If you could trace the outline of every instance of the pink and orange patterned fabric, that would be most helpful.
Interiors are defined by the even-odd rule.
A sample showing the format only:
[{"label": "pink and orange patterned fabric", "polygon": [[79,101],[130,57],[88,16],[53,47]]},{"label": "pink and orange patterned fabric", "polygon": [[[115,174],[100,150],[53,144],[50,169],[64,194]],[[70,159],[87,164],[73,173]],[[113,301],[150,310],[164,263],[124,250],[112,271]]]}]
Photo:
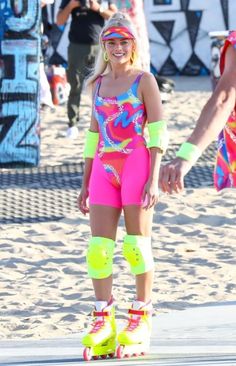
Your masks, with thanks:
[{"label": "pink and orange patterned fabric", "polygon": [[120,27],[116,26],[117,27],[111,27],[104,31],[102,35],[102,41],[105,41],[116,38],[122,39],[120,38],[129,39],[134,39],[134,36],[127,27],[121,26]]},{"label": "pink and orange patterned fabric", "polygon": [[98,78],[94,98],[94,113],[99,125],[99,140],[97,153],[107,174],[108,179],[116,188],[120,187],[122,171],[127,157],[134,149],[142,146],[146,146],[146,142],[143,135],[143,131],[146,121],[146,112],[144,104],[138,97],[137,91],[140,79],[141,79],[143,72],[138,75],[130,88],[125,92],[118,96],[110,97],[103,97],[99,96],[99,91],[102,79],[102,75]]},{"label": "pink and orange patterned fabric", "polygon": [[[230,116],[224,128],[220,134],[218,138],[218,148],[215,168],[214,175],[214,184],[217,190],[221,190],[225,188],[236,187],[236,105]],[[236,49],[236,31],[231,31],[226,41],[222,50],[220,62],[220,69],[222,74],[225,64],[225,56],[227,48],[231,45]]]}]

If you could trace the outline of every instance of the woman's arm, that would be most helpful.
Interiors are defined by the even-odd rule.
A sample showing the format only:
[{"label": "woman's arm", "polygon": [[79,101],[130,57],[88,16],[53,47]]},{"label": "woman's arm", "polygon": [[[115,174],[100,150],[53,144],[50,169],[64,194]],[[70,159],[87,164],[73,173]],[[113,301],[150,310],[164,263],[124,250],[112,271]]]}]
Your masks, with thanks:
[{"label": "woman's arm", "polygon": [[[84,172],[82,181],[82,185],[80,193],[77,199],[77,203],[80,210],[84,215],[89,212],[89,209],[87,203],[87,199],[89,195],[89,189],[88,191],[89,184],[92,168],[93,162],[93,158],[85,157],[85,161]],[[89,130],[89,132],[97,134],[99,133],[98,123],[92,111],[91,120]],[[92,94],[94,97],[95,86],[95,82],[92,87]]]},{"label": "woman's arm", "polygon": [[[157,122],[163,119],[163,111],[161,99],[159,89],[156,81],[153,75],[149,73],[145,73],[142,78],[140,85],[142,98],[145,105],[147,115],[147,119],[148,123]],[[143,195],[144,207],[147,209],[153,206],[157,202],[158,196],[158,179],[161,160],[163,151],[158,147],[151,147],[150,150],[151,161],[150,172],[149,178],[144,190]]]},{"label": "woman's arm", "polygon": [[[93,161],[93,158],[85,158],[85,165],[84,170],[83,181],[82,186],[87,187],[88,187],[89,183]],[[92,115],[91,119],[90,128],[89,126],[89,131],[98,133],[98,124],[95,118]]]}]

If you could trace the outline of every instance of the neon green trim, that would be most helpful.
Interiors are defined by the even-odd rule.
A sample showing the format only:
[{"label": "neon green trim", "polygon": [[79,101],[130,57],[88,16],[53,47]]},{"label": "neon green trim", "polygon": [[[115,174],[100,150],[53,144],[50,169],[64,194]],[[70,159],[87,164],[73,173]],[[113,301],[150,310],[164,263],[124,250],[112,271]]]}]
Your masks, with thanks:
[{"label": "neon green trim", "polygon": [[162,120],[160,120],[160,121],[148,123],[147,128],[148,126],[149,137],[149,141],[147,145],[148,148],[154,147],[158,147],[162,152],[163,153],[165,152],[168,146],[169,138],[169,134],[168,134],[166,121]]},{"label": "neon green trim", "polygon": [[93,132],[89,130],[88,130],[86,134],[85,144],[84,149],[83,157],[86,158],[94,158],[96,152],[97,146],[99,139],[99,133],[97,132]]},{"label": "neon green trim", "polygon": [[123,248],[123,255],[130,265],[131,273],[135,275],[141,274],[149,271],[153,269],[154,265],[151,244],[151,238],[137,235],[126,235],[124,239]]},{"label": "neon green trim", "polygon": [[167,126],[167,124],[165,120],[158,120],[160,121],[152,122],[148,123],[148,127],[149,133],[150,135],[155,134],[155,133],[160,131],[161,130],[166,130]]},{"label": "neon green trim", "polygon": [[107,278],[112,274],[113,256],[114,249],[115,243],[112,239],[103,237],[92,237],[89,243],[86,260],[87,258],[88,273],[89,277],[97,279]]},{"label": "neon green trim", "polygon": [[176,156],[188,161],[195,163],[201,155],[202,152],[201,151],[197,146],[193,144],[188,142],[184,142],[181,146],[179,150],[177,151]]},{"label": "neon green trim", "polygon": [[[87,335],[82,339],[82,343],[85,347],[89,347],[91,351],[89,351],[91,356],[99,356],[111,354],[115,353],[116,351],[117,344],[116,339],[116,333],[109,332],[106,328],[103,332],[103,330],[98,333],[92,333]],[[109,325],[108,322],[106,320],[104,327],[105,329],[105,325],[108,329]],[[107,339],[104,343],[104,333],[107,338]],[[89,338],[90,335],[90,340]]]}]

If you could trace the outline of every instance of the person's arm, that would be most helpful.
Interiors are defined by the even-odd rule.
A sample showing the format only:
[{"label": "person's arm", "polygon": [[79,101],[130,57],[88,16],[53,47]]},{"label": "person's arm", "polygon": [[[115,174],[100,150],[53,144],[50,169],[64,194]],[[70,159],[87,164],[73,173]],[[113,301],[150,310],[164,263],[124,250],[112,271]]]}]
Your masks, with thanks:
[{"label": "person's arm", "polygon": [[[83,177],[81,189],[80,193],[77,200],[77,203],[80,210],[85,216],[89,211],[89,209],[87,203],[87,199],[89,195],[89,190],[88,190],[91,173],[92,169],[93,161],[93,157],[85,157],[85,161]],[[95,118],[92,115],[90,126],[88,131],[94,133],[94,135],[98,135],[98,124]]]},{"label": "person's arm", "polygon": [[198,157],[204,150],[219,134],[222,130],[235,106],[236,100],[236,49],[230,45],[226,51],[225,62],[225,67],[222,75],[212,95],[204,107],[197,122],[195,129],[187,140],[196,151],[196,154],[193,151],[193,156],[196,155],[195,159],[189,160],[179,157],[176,158],[171,162],[162,167],[161,170],[159,184],[162,190],[169,193],[178,192],[184,188],[184,177],[189,171],[196,161]]},{"label": "person's arm", "polygon": [[90,9],[94,11],[99,13],[104,19],[109,19],[116,11],[117,13],[117,8],[115,4],[113,3],[109,3],[107,8],[104,8],[100,3],[95,0],[89,0],[90,5]]},{"label": "person's arm", "polygon": [[[140,85],[141,92],[144,103],[146,108],[147,118],[148,124],[155,123],[162,120],[163,116],[163,111],[159,89],[156,81],[153,75],[149,73],[145,73],[142,77]],[[143,199],[144,203],[143,207],[147,209],[155,205],[158,199],[158,180],[160,165],[163,151],[158,147],[153,146],[150,149],[151,164],[150,169],[150,173],[149,178],[145,186],[143,193]]]},{"label": "person's arm", "polygon": [[[87,203],[87,199],[89,195],[89,190],[88,190],[91,173],[92,169],[94,153],[95,152],[98,140],[99,132],[98,123],[93,113],[92,113],[90,125],[88,132],[90,135],[90,140],[92,134],[92,140],[93,138],[92,145],[92,150],[94,151],[91,151],[91,147],[87,144],[87,148],[86,144],[89,140],[86,141],[84,151],[85,158],[85,162],[84,171],[81,190],[79,195],[77,199],[77,203],[80,210],[85,216],[89,211],[89,209]],[[92,89],[92,93],[94,96],[95,86],[95,82]],[[90,156],[91,157],[86,157],[86,156]],[[87,150],[85,149],[90,148]],[[86,138],[87,139],[87,135]]]},{"label": "person's arm", "polygon": [[79,0],[70,0],[68,4],[63,8],[60,8],[57,14],[57,18],[56,23],[58,26],[64,25],[67,21],[73,9],[80,6],[80,4]]}]

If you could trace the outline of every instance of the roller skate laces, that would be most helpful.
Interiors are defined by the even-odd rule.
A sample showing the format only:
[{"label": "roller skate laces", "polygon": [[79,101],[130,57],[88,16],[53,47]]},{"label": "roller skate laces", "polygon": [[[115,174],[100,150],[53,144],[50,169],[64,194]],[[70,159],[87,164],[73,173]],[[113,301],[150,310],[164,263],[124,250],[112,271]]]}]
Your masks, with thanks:
[{"label": "roller skate laces", "polygon": [[[93,311],[92,316],[94,317],[94,321],[93,321],[91,330],[88,333],[88,335],[91,335],[90,339],[92,342],[93,343],[96,338],[96,335],[99,335],[99,333],[109,333],[111,326],[110,321],[109,321],[112,316],[112,312],[110,311]],[[94,337],[92,336],[93,334],[94,336]],[[95,344],[90,344],[93,345]]]},{"label": "roller skate laces", "polygon": [[149,313],[148,311],[138,310],[129,309],[128,314],[135,315],[137,315],[137,317],[135,318],[130,317],[129,320],[128,324],[124,330],[126,332],[134,332],[138,331],[140,326],[140,322],[142,321],[142,316],[146,316],[150,314]]}]

